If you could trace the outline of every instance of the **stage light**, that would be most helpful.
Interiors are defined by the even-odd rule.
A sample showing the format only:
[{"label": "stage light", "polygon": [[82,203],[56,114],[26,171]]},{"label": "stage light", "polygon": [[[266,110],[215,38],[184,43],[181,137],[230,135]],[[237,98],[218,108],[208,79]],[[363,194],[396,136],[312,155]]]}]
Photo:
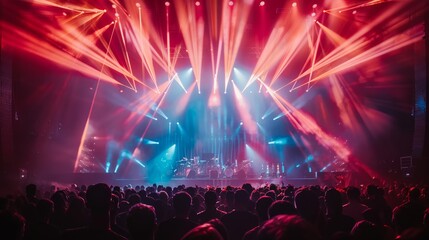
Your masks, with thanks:
[{"label": "stage light", "polygon": [[166,1],[165,3],[165,7],[166,5],[167,7],[170,6],[170,2]]},{"label": "stage light", "polygon": [[297,7],[297,3],[295,2],[293,2],[292,5],[292,7]]},{"label": "stage light", "polygon": [[139,8],[141,7],[140,3],[136,3],[136,7]]},{"label": "stage light", "polygon": [[352,13],[352,14],[356,14],[357,12],[355,9]]},{"label": "stage light", "polygon": [[229,6],[233,6],[234,4],[234,2],[233,1],[229,1]]},{"label": "stage light", "polygon": [[196,6],[200,6],[202,4],[198,1],[196,1],[195,4]]},{"label": "stage light", "polygon": [[111,163],[109,162],[106,163],[105,173],[109,173],[109,170]]},{"label": "stage light", "polygon": [[265,1],[261,1],[259,4],[259,6],[264,6],[265,5]]},{"label": "stage light", "polygon": [[314,10],[317,6],[317,4],[313,4],[312,7]]},{"label": "stage light", "polygon": [[315,17],[316,15],[315,11],[314,13],[313,11],[311,14],[312,17]]},{"label": "stage light", "polygon": [[118,19],[119,15],[118,13],[117,13],[115,13],[115,17],[117,17]]},{"label": "stage light", "polygon": [[176,122],[177,125],[179,125],[179,122]]},{"label": "stage light", "polygon": [[243,125],[243,122],[240,122],[240,125]]},{"label": "stage light", "polygon": [[114,4],[112,4],[112,8],[116,9],[116,5]]}]

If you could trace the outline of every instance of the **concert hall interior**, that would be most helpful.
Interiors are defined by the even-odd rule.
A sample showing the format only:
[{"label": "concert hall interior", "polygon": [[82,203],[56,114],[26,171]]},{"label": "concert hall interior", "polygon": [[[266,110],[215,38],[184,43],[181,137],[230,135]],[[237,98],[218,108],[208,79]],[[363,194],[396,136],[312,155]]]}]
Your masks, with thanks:
[{"label": "concert hall interior", "polygon": [[429,171],[429,153],[426,110],[428,70],[428,1],[406,0],[399,1],[381,0],[218,0],[108,0],[94,1],[72,0],[19,0],[1,2],[0,57],[1,109],[1,176],[12,183],[47,181],[65,183],[91,181],[120,182],[220,184],[251,182],[289,182],[294,181],[328,183],[400,179],[406,181],[428,181],[425,172]]}]

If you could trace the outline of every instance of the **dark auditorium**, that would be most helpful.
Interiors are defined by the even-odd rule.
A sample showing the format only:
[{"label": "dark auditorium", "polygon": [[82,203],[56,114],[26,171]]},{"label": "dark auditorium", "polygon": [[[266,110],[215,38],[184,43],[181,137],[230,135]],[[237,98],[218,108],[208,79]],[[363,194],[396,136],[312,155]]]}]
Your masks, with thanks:
[{"label": "dark auditorium", "polygon": [[0,192],[0,239],[23,240],[361,240],[429,240],[429,117],[426,113],[429,95],[429,0],[61,0],[0,0]]}]

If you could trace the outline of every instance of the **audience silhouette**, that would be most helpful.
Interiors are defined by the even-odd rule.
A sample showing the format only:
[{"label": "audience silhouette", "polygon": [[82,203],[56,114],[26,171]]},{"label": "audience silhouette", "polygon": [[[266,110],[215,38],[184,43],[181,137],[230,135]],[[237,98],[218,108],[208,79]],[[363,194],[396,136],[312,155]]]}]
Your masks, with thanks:
[{"label": "audience silhouette", "polygon": [[[221,240],[278,239],[369,240],[373,239],[388,240],[429,239],[429,207],[429,200],[426,186],[387,185],[383,188],[375,185],[368,185],[365,192],[356,187],[338,188],[314,186],[299,187],[270,184],[265,184],[255,189],[251,184],[244,184],[240,187],[228,186],[223,188],[203,187],[187,187],[183,185],[172,187],[154,184],[145,188],[145,186],[109,186],[103,183],[87,186],[72,185],[66,187],[26,185],[22,195],[0,197],[0,229],[2,239],[76,239],[80,240],[91,239],[161,239],[206,239]],[[386,199],[384,192],[389,192]]]}]

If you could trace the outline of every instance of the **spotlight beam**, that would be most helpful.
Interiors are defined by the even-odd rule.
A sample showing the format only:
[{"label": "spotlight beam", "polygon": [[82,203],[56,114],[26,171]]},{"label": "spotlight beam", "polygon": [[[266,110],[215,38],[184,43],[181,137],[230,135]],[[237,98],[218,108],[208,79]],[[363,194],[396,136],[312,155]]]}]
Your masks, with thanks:
[{"label": "spotlight beam", "polygon": [[201,84],[201,73],[203,46],[204,29],[204,25],[202,17],[197,18],[196,14],[195,5],[190,1],[176,1],[176,11],[179,24],[184,40],[188,54],[193,70],[198,89],[200,92]]},{"label": "spotlight beam", "polygon": [[225,71],[225,87],[224,92],[226,92],[229,81],[236,57],[241,43],[245,28],[252,4],[253,4],[253,0],[249,0],[247,1],[240,1],[236,2],[236,7],[235,5],[232,9],[229,5],[227,1],[224,1],[223,6],[222,23],[222,27],[221,36],[223,40],[224,44],[223,46]]}]

